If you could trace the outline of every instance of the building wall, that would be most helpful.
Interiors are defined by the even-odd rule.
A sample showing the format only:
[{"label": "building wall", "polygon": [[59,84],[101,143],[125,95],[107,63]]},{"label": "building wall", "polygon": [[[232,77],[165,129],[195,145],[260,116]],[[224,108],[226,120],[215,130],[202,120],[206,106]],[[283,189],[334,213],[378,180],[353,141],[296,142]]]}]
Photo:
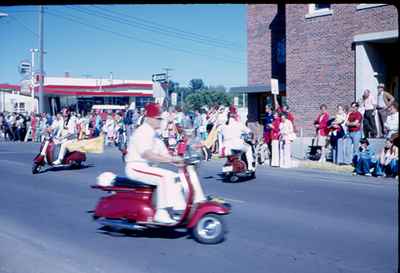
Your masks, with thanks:
[{"label": "building wall", "polygon": [[271,34],[270,25],[277,12],[277,4],[253,4],[247,6],[247,36],[248,42],[247,46],[248,54],[248,85],[265,84],[269,84],[271,76]]},{"label": "building wall", "polygon": [[[398,13],[394,6],[388,5],[359,10],[357,8],[358,4],[331,4],[333,14],[319,17],[305,18],[309,11],[309,4],[286,4],[285,8],[286,54],[286,87],[287,101],[296,118],[295,122],[297,128],[302,129],[305,136],[314,134],[313,122],[319,112],[319,106],[323,103],[327,104],[329,112],[334,113],[337,104],[349,105],[355,98],[355,47],[353,43],[354,36],[358,34],[398,30]],[[266,5],[248,5],[247,27],[248,33],[248,84],[268,84],[272,74],[271,70],[272,60],[275,56],[270,27],[277,15],[277,4],[268,4]]]},{"label": "building wall", "polygon": [[363,33],[378,32],[398,29],[397,9],[393,6],[383,6],[361,10],[356,10],[357,4],[332,4],[333,15],[311,18],[304,18],[308,11],[308,4],[287,4],[286,28],[287,76],[287,90],[288,102],[297,117],[296,124],[303,129],[305,134],[309,135],[314,132],[313,121],[319,112],[319,106],[323,103],[327,104],[329,111],[334,114],[337,104],[349,105],[355,98],[355,48],[352,44],[354,35]]}]

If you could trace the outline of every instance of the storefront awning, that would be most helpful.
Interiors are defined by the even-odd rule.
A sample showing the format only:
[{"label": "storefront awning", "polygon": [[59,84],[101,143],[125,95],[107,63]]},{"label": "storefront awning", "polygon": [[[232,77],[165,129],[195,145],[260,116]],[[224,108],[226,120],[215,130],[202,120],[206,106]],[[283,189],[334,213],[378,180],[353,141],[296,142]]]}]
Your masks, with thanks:
[{"label": "storefront awning", "polygon": [[[234,87],[230,88],[229,91],[231,93],[266,93],[271,92],[271,86],[269,85],[247,85],[249,86],[244,86]],[[284,92],[285,88],[286,87],[282,84],[279,84],[279,87],[280,93]]]}]

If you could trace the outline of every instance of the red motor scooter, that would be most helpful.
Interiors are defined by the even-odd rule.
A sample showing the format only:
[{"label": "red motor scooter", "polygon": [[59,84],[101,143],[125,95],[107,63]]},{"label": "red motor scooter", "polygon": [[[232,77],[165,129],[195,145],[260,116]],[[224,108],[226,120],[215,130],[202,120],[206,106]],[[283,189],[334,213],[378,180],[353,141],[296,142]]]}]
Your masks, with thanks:
[{"label": "red motor scooter", "polygon": [[[53,137],[49,137],[43,141],[40,147],[39,153],[33,160],[32,171],[33,175],[39,173],[46,165],[53,166],[53,163],[56,159],[58,154],[56,151],[56,145],[54,142]],[[79,151],[75,151],[69,152],[67,151],[62,161],[62,165],[55,165],[58,166],[67,166],[77,168],[81,167],[82,162],[86,161],[86,154]],[[42,150],[46,145],[45,155],[41,154]]]},{"label": "red motor scooter", "polygon": [[[246,158],[246,156],[244,152],[240,150],[233,150],[229,151],[225,151],[227,159],[226,163],[222,166],[222,171],[225,181],[232,182],[238,182],[240,177],[244,177],[252,179],[256,177],[255,171],[249,171],[248,164]],[[255,146],[252,140],[252,133],[248,134],[244,134],[243,137],[244,141],[251,146],[253,156],[253,160],[254,164],[257,164],[255,156]]]},{"label": "red motor scooter", "polygon": [[206,244],[216,244],[223,241],[226,233],[226,225],[223,217],[231,212],[231,206],[220,199],[210,198],[205,198],[196,172],[195,165],[200,161],[199,156],[191,156],[186,156],[183,165],[179,167],[180,182],[186,198],[186,207],[182,214],[174,214],[173,218],[177,222],[173,224],[165,224],[154,222],[153,218],[156,210],[153,204],[153,194],[155,187],[141,182],[122,177],[115,178],[111,186],[106,186],[96,185],[90,187],[99,189],[112,193],[100,199],[93,213],[93,219],[106,227],[110,227],[115,229],[138,230],[165,227],[173,229],[178,228],[186,228],[198,242]]}]

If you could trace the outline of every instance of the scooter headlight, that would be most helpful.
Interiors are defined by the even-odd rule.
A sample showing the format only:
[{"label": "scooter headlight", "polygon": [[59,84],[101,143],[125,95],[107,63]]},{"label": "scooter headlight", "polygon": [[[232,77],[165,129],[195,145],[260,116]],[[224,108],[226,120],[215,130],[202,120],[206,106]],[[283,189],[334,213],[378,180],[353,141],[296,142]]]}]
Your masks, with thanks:
[{"label": "scooter headlight", "polygon": [[98,176],[97,179],[97,185],[104,187],[111,186],[112,186],[115,179],[117,177],[116,174],[115,174],[111,172],[104,172]]}]

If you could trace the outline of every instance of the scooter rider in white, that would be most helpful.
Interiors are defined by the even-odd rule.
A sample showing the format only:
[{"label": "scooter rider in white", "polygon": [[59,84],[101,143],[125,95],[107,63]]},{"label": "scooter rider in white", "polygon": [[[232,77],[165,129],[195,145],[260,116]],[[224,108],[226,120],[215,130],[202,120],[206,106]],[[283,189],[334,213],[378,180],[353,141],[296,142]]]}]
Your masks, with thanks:
[{"label": "scooter rider in white", "polygon": [[74,113],[70,114],[69,118],[67,117],[68,113],[66,110],[65,113],[67,119],[66,124],[63,128],[65,133],[63,133],[59,134],[59,137],[55,139],[55,143],[58,144],[62,143],[61,144],[61,145],[57,160],[53,161],[53,165],[60,165],[66,153],[67,148],[66,150],[67,145],[77,139],[76,124],[77,120]]},{"label": "scooter rider in white", "polygon": [[[60,134],[61,135],[64,125],[64,120],[61,113],[60,112],[56,114],[56,118],[53,121],[51,125],[47,130],[48,135],[53,137],[55,139],[59,138]],[[44,145],[43,146],[41,153],[42,156],[45,156],[46,152],[49,142],[50,141],[46,140]]]},{"label": "scooter rider in white", "polygon": [[244,142],[243,137],[242,139],[242,134],[251,132],[252,131],[243,124],[238,121],[238,115],[235,107],[230,106],[226,123],[222,125],[221,130],[223,137],[223,144],[225,148],[225,154],[231,154],[231,150],[240,150],[245,152],[246,159],[248,164],[248,171],[255,171],[255,166],[254,162],[252,149],[250,145]]},{"label": "scooter rider in white", "polygon": [[131,179],[140,181],[148,184],[157,186],[156,191],[157,201],[154,221],[167,224],[172,224],[176,222],[169,214],[167,209],[172,208],[175,210],[184,210],[186,205],[184,197],[180,187],[177,183],[178,174],[172,171],[153,166],[152,163],[181,163],[183,158],[176,156],[171,156],[168,152],[167,148],[158,135],[156,131],[160,129],[161,119],[162,121],[160,106],[155,103],[148,103],[145,108],[145,119],[143,124],[135,130],[128,143],[127,149],[125,173]]}]

